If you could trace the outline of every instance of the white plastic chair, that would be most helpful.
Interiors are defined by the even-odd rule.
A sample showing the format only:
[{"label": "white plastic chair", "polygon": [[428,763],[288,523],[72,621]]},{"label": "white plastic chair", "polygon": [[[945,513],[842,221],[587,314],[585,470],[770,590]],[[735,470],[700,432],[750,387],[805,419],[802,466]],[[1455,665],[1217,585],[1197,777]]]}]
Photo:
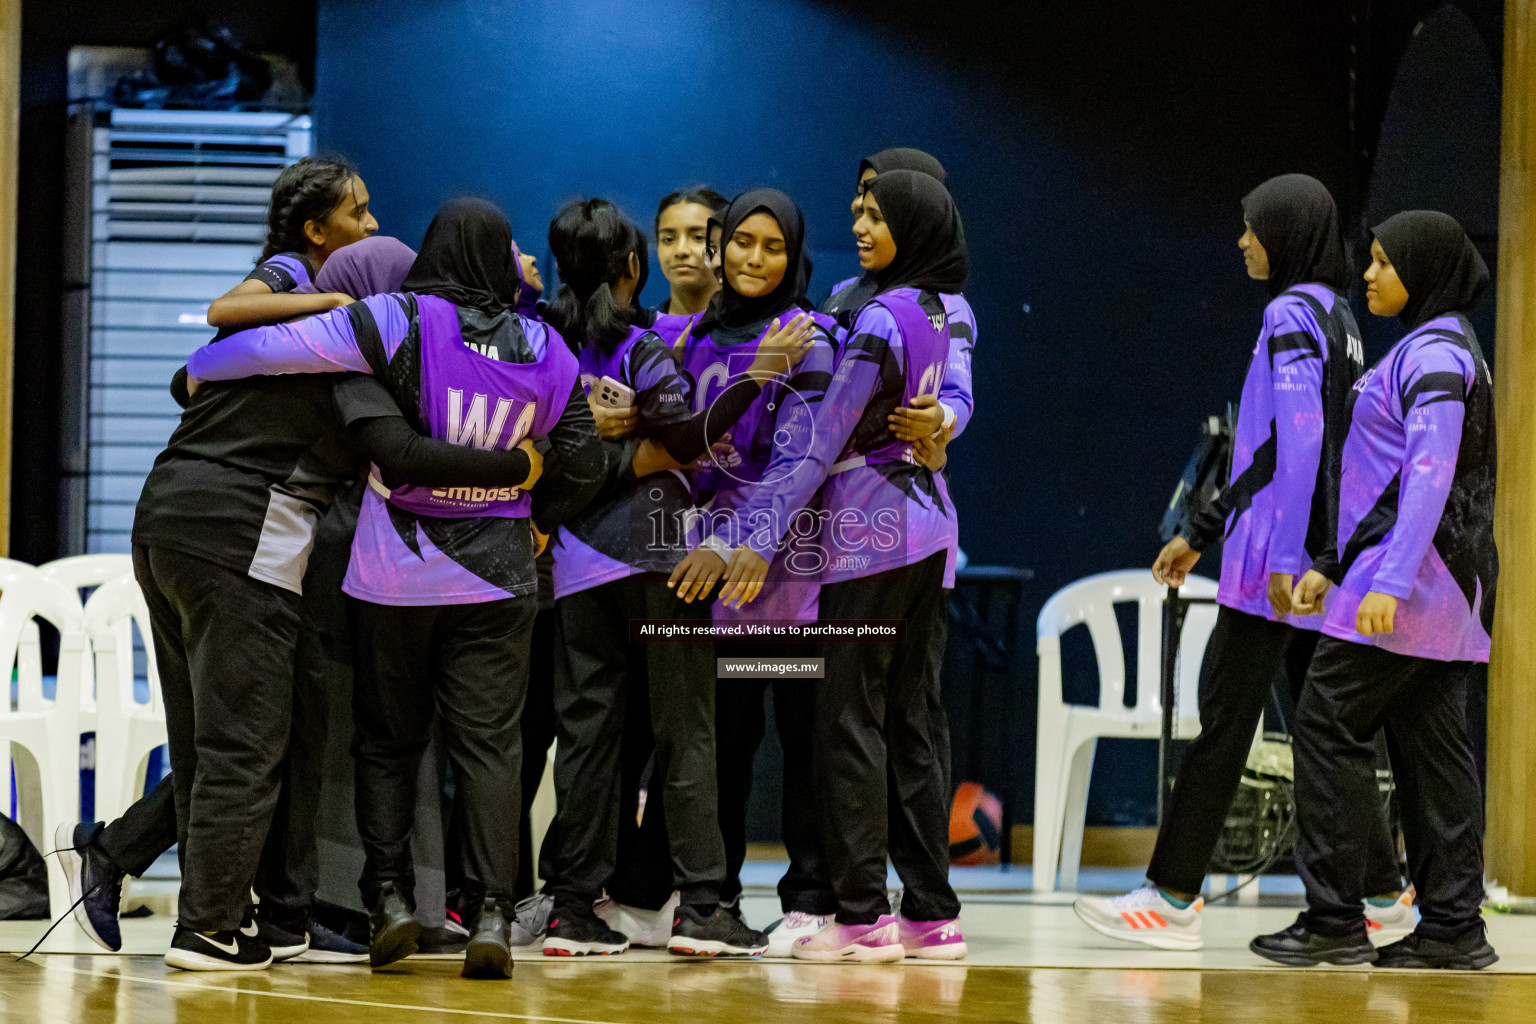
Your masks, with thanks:
[{"label": "white plastic chair", "polygon": [[[1056,892],[1058,864],[1063,890],[1076,890],[1089,786],[1097,741],[1101,737],[1157,739],[1160,735],[1162,712],[1160,688],[1163,604],[1168,589],[1155,582],[1147,569],[1103,573],[1070,584],[1051,597],[1038,617],[1039,698],[1033,862],[1034,891]],[[1216,620],[1215,605],[1195,605],[1188,610],[1181,637],[1178,679],[1178,736],[1188,738],[1198,733],[1198,677],[1206,643]],[[1099,675],[1099,702],[1096,706],[1067,704],[1062,694],[1061,636],[1077,625],[1089,627]],[[1114,606],[1123,602],[1137,605],[1136,704],[1125,706],[1127,659]],[[1208,578],[1189,576],[1180,592],[1185,597],[1215,597],[1218,584]]]},{"label": "white plastic chair", "polygon": [[[0,560],[0,665],[16,668],[18,688],[17,708],[12,710],[8,691],[0,705],[0,744],[7,744],[8,760],[15,769],[19,823],[44,855],[53,849],[53,836],[59,824],[79,820],[79,691],[87,650],[78,600],[62,585],[45,580],[34,568],[11,560]],[[39,617],[59,631],[61,639],[56,688],[53,700],[44,697],[41,656],[37,623]],[[68,912],[70,905],[68,884],[58,857],[47,858],[51,911],[55,918]]]},{"label": "white plastic chair", "polygon": [[[124,554],[94,554],[60,558],[36,567],[43,578],[62,586],[74,593],[83,613],[86,598],[83,591],[97,587],[113,579],[133,575],[132,557]],[[80,689],[81,711],[79,727],[82,733],[98,733],[97,698],[92,661],[88,658],[84,661]]]},{"label": "white plastic chair", "polygon": [[[95,775],[96,817],[109,822],[122,814],[143,793],[150,752],[167,742],[165,717],[151,638],[148,609],[134,577],[119,577],[99,586],[85,605],[85,631],[94,657],[98,707],[97,766]],[[137,625],[147,652],[150,700],[145,704],[135,700],[133,627]]]}]

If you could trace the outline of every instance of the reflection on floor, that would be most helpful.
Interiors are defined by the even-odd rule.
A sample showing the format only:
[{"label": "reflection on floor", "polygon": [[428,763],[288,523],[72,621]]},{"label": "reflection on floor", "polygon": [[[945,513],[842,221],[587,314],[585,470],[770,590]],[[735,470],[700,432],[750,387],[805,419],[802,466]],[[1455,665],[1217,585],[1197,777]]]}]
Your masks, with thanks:
[{"label": "reflection on floor", "polygon": [[[987,1024],[998,1021],[1084,1022],[1280,1022],[1287,1024],[1414,1024],[1441,1021],[1513,1022],[1536,1019],[1536,917],[1488,914],[1490,937],[1503,959],[1482,975],[1374,971],[1358,968],[1294,971],[1268,964],[1246,950],[1251,936],[1289,924],[1300,903],[1296,878],[1262,878],[1254,902],[1216,904],[1204,912],[1205,950],[1195,953],[1160,952],[1103,939],[1080,924],[1070,910],[1071,894],[1033,894],[1029,869],[955,868],[952,877],[967,905],[962,919],[972,955],[962,964],[824,965],[785,961],[685,961],[654,950],[585,961],[549,960],[535,948],[520,950],[512,984],[462,981],[454,960],[413,959],[377,975],[360,966],[281,965],[255,975],[193,975],[166,969],[159,958],[170,938],[170,921],[162,916],[123,921],[124,954],[104,955],[70,921],[60,925],[41,953],[26,962],[0,964],[0,1019],[28,1024],[243,1021],[254,1024],[300,1020],[333,1024],[495,1019],[593,1024],[752,1024],[757,1021],[941,1021]],[[745,869],[747,920],[762,927],[779,915],[772,888],[784,866],[760,862]],[[43,933],[45,922],[0,922],[0,950],[21,953]],[[1085,869],[1080,883],[1088,890],[1122,891],[1140,883],[1137,871]]]}]

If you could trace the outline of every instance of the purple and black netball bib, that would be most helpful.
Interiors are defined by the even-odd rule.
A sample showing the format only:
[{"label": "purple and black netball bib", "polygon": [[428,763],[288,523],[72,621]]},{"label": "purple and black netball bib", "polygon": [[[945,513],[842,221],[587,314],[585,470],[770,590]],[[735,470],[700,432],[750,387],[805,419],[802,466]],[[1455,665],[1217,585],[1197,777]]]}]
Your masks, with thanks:
[{"label": "purple and black netball bib", "polygon": [[[531,498],[519,488],[403,487],[388,491],[372,473],[364,498],[344,588],[351,596],[392,605],[466,603],[512,596],[496,581],[523,577],[523,573],[501,563],[514,555],[504,540],[505,529],[528,529],[521,521],[530,514]],[[557,422],[578,376],[577,360],[558,336],[542,325],[519,318],[534,359],[526,362],[505,361],[463,338],[459,309],[443,298],[411,295],[417,307],[412,326],[419,348],[418,428],[432,437],[485,449],[510,449],[525,439],[545,437]]]}]

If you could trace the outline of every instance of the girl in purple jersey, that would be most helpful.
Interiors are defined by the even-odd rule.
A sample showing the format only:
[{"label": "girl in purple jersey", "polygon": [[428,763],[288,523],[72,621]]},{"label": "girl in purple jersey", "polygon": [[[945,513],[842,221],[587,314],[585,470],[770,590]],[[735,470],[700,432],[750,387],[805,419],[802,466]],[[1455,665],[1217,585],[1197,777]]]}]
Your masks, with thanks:
[{"label": "girl in purple jersey", "polygon": [[[354,698],[358,820],[367,856],[360,887],[372,913],[371,961],[379,967],[414,952],[420,929],[412,914],[413,869],[409,847],[418,766],[433,719],[440,719],[463,810],[464,888],[484,892],[483,911],[466,948],[465,976],[509,977],[508,904],[516,878],[520,750],[519,723],[537,586],[530,518],[546,531],[587,503],[601,481],[602,452],[577,375],[576,360],[556,331],[517,315],[511,234],[505,218],[489,202],[451,201],[434,218],[402,294],[377,296],[298,324],[245,332],[195,352],[189,366],[195,379],[222,379],[252,374],[346,369],[377,375],[428,433],[454,444],[528,452],[530,474],[535,466],[530,440],[548,438],[551,448],[537,486],[416,488],[371,475],[347,577],[357,677]],[[349,419],[369,415],[368,402],[343,403]]]},{"label": "girl in purple jersey", "polygon": [[[608,927],[592,908],[614,871],[621,799],[620,753],[628,706],[646,709],[655,750],[654,801],[646,809],[669,844],[671,869],[661,903],[675,888],[681,897],[663,944],[679,953],[746,956],[762,952],[766,939],[717,907],[725,865],[718,824],[714,779],[714,668],[707,642],[630,645],[630,619],[696,619],[709,614],[707,605],[687,605],[667,583],[667,576],[687,552],[687,517],[693,500],[685,475],[674,471],[628,480],[566,522],[554,539],[554,580],[560,628],[560,665],[555,697],[559,739],[555,774],[559,806],[545,889],[555,900],[544,952],[557,955],[622,952],[627,936]],[[568,337],[585,338],[579,356],[583,386],[598,394],[610,381],[632,394],[638,416],[637,437],[654,439],[681,466],[692,462],[746,409],[783,360],[779,353],[764,353],[749,372],[751,383],[710,413],[691,411],[688,388],[661,337],[646,326],[654,316],[637,308],[635,295],[645,276],[646,243],[638,227],[609,202],[593,199],[569,202],[550,225],[550,240],[563,285],[545,316]],[[613,456],[624,459],[624,445],[609,444]]]},{"label": "girl in purple jersey", "polygon": [[306,157],[283,169],[274,183],[268,215],[269,231],[258,265],[243,282],[212,303],[206,316],[209,326],[221,329],[245,329],[332,310],[354,301],[347,293],[320,293],[312,284],[327,259],[337,250],[378,231],[378,223],[369,210],[370,196],[360,176],[344,160]]},{"label": "girl in purple jersey", "polygon": [[720,285],[707,260],[709,220],[723,211],[727,204],[725,197],[712,189],[700,186],[671,192],[659,202],[655,224],[658,263],[670,286],[669,296],[656,310],[657,314],[690,317],[703,311]]},{"label": "girl in purple jersey", "polygon": [[[918,394],[935,394],[942,384],[949,346],[941,294],[963,288],[967,260],[961,220],[945,188],[929,175],[897,169],[872,179],[855,232],[864,266],[877,274],[877,296],[860,311],[839,352],[835,373],[816,409],[803,455],[776,486],[751,495],[739,515],[765,524],[732,554],[753,575],[789,533],[786,526],[821,491],[822,530],[815,554],[821,580],[821,617],[828,620],[901,620],[905,642],[828,643],[813,724],[815,777],[820,784],[821,834],[836,898],[836,920],[791,947],[798,959],[884,961],[913,956],[952,960],[966,955],[958,923],[959,903],[948,881],[947,797],[931,718],[945,631],[943,590],[953,511],[935,474],[916,463],[912,444],[891,439],[887,416]],[[901,919],[891,915],[885,887],[887,853],[905,885]]]},{"label": "girl in purple jersey", "polygon": [[[927,467],[937,471],[944,464],[944,446],[964,432],[974,409],[971,366],[977,331],[973,310],[962,294],[941,295],[946,312],[950,342],[949,360],[940,394],[918,396],[911,406],[895,409],[890,416],[891,431],[902,441],[924,441],[924,451],[932,450]],[[947,173],[939,161],[921,149],[898,147],[880,151],[861,161],[851,208],[855,218],[859,218],[868,182],[878,174],[893,170],[909,170],[929,175],[949,189]],[[877,290],[876,276],[867,270],[864,274],[837,283],[821,307],[821,311],[837,318],[845,327]]]},{"label": "girl in purple jersey", "polygon": [[[1496,457],[1492,378],[1466,315],[1490,277],[1480,254],[1457,222],[1443,213],[1409,210],[1375,227],[1367,295],[1372,314],[1398,317],[1410,331],[1353,389],[1350,430],[1344,448],[1336,544],[1295,589],[1296,610],[1326,615],[1297,716],[1295,747],[1299,869],[1307,888],[1308,908],[1288,930],[1254,939],[1253,951],[1285,965],[1373,962],[1384,967],[1480,969],[1498,960],[1481,921],[1483,789],[1466,722],[1466,696],[1475,665],[1487,662],[1499,565],[1493,533]],[[1400,798],[1410,876],[1417,890],[1421,918],[1412,935],[1375,951],[1370,946],[1361,906],[1365,849],[1357,822],[1378,801],[1371,737],[1384,729]]]},{"label": "girl in purple jersey", "polygon": [[[1274,680],[1286,668],[1297,701],[1317,641],[1322,618],[1297,614],[1289,601],[1294,581],[1323,555],[1336,522],[1340,466],[1348,419],[1347,402],[1361,370],[1359,330],[1343,294],[1350,276],[1335,202],[1322,183],[1306,175],[1288,174],[1265,181],[1242,200],[1245,230],[1238,241],[1250,278],[1264,281],[1270,296],[1242,389],[1229,487],[1186,537],[1175,537],[1157,557],[1152,570],[1159,582],[1179,586],[1206,548],[1223,543],[1218,617],[1203,656],[1200,680],[1200,735],[1190,743],[1163,817],[1145,886],[1115,898],[1081,897],[1073,906],[1083,922],[1106,936],[1164,949],[1201,949],[1202,887]],[[1402,886],[1393,836],[1379,801],[1362,813],[1359,829],[1369,837],[1368,914],[1379,937],[1406,935],[1416,921],[1410,898],[1400,899]]]},{"label": "girl in purple jersey", "polygon": [[[831,375],[830,320],[809,314],[798,298],[804,293],[804,220],[792,199],[775,189],[756,189],[738,196],[709,228],[720,233],[716,249],[723,284],[686,342],[682,356],[696,414],[710,421],[733,419],[729,454],[712,454],[707,469],[691,474],[702,512],[697,521],[703,542],[673,572],[671,580],[687,602],[707,597],[715,582],[726,577],[725,588],[711,612],[716,625],[738,629],[764,619],[814,621],[817,579],[790,569],[788,549],[750,565],[741,542],[755,527],[737,513],[752,495],[772,491],[804,454],[810,438],[810,416]],[[777,679],[772,686],[785,767],[782,834],[791,866],[778,888],[784,914],[810,918],[831,913],[833,901],[820,850],[810,758],[811,682]],[[716,725],[720,823],[728,857],[722,904],[735,909],[741,892],[740,874],[746,851],[746,812],[755,754],[763,736],[768,678],[719,679],[716,689]],[[717,644],[719,656],[798,656],[815,653],[807,644]],[[743,607],[762,587],[765,577],[779,581],[778,607]],[[791,372],[759,389],[750,371],[764,358]],[[782,334],[797,327],[809,332],[810,347],[802,359]],[[742,396],[752,399],[739,417],[732,407]]]}]

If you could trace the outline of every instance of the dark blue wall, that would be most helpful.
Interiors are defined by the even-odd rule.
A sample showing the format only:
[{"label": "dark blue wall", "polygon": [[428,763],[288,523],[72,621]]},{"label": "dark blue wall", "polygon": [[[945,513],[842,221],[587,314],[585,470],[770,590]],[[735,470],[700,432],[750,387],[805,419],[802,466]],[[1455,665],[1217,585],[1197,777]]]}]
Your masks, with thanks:
[{"label": "dark blue wall", "polygon": [[[1242,274],[1240,196],[1270,174],[1303,170],[1322,178],[1349,207],[1349,14],[1339,3],[1149,5],[1090,0],[1070,5],[931,4],[608,0],[320,0],[315,112],[321,144],[352,156],[367,180],[383,230],[416,243],[439,201],[467,191],[501,202],[525,251],[545,253],[544,231],[559,202],[579,194],[608,195],[648,225],[658,197],[681,185],[703,181],[727,193],[762,183],[785,189],[803,205],[817,268],[813,294],[854,269],[848,202],[859,158],[886,145],[919,145],[943,159],[966,223],[974,273],[967,289],[979,321],[974,422],[950,456],[963,545],[975,562],[1028,566],[1038,573],[1026,613],[1023,663],[1032,666],[1032,617],[1049,592],[1090,572],[1148,565],[1156,550],[1155,523],[1202,419],[1236,394],[1266,295]],[[1149,750],[1104,752],[1100,771],[1118,771],[1122,785],[1096,786],[1094,820],[1145,821],[1153,802]],[[1028,803],[1034,695],[1032,667],[1019,683],[1025,733],[995,769]],[[646,299],[659,302],[664,283],[654,274]]]}]

